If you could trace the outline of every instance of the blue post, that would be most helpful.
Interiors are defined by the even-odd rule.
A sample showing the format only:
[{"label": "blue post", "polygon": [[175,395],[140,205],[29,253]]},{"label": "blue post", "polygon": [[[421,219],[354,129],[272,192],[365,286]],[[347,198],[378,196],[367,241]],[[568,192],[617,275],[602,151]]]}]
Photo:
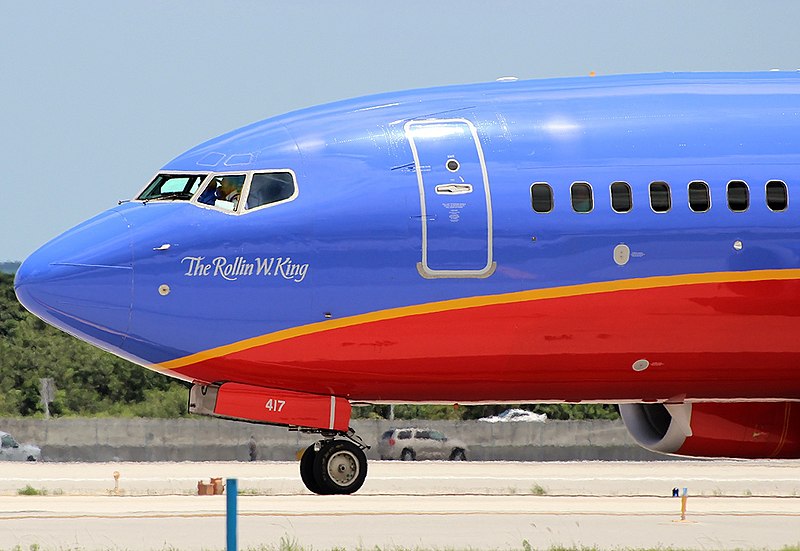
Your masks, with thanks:
[{"label": "blue post", "polygon": [[226,516],[227,520],[226,524],[227,534],[227,551],[237,551],[237,505],[238,483],[237,479],[227,479],[226,489],[227,493],[226,499],[227,509]]}]

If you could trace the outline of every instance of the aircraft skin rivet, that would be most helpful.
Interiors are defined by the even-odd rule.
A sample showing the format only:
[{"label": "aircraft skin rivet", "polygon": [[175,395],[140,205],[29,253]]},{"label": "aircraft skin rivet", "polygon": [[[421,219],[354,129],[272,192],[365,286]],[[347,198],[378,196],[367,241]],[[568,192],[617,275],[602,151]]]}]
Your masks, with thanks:
[{"label": "aircraft skin rivet", "polygon": [[640,359],[633,363],[632,368],[634,371],[639,372],[646,370],[649,367],[650,363],[648,360],[644,359]]},{"label": "aircraft skin rivet", "polygon": [[167,296],[170,292],[171,290],[169,286],[170,285],[164,284],[160,286],[159,285],[158,291],[161,296]]}]

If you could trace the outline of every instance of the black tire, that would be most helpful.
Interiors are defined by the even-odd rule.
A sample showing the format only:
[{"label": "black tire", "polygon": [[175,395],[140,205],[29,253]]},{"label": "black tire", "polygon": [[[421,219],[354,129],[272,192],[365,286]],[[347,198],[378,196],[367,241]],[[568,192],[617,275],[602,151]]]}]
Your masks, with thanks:
[{"label": "black tire", "polygon": [[401,453],[400,459],[404,461],[414,461],[416,457],[414,450],[409,448],[405,448]]},{"label": "black tire", "polygon": [[321,491],[316,493],[335,494],[351,494],[358,490],[364,483],[367,473],[367,460],[363,450],[353,443],[345,440],[332,440],[323,443],[313,462],[313,469],[314,477]]},{"label": "black tire", "polygon": [[466,461],[466,456],[464,450],[459,448],[455,448],[452,452],[450,456],[450,460],[455,461]]},{"label": "black tire", "polygon": [[317,482],[314,473],[314,461],[317,453],[314,449],[315,444],[311,444],[304,452],[300,460],[300,472],[302,481],[309,491],[313,493],[319,494],[323,493],[321,488]]},{"label": "black tire", "polygon": [[36,460],[37,459],[33,456],[28,456],[27,459],[28,462],[35,462]]}]

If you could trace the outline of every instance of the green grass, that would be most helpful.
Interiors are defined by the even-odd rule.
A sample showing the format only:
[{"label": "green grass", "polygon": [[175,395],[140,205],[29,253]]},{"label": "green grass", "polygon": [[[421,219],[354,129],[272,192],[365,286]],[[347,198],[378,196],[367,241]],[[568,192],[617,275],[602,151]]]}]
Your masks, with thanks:
[{"label": "green grass", "polygon": [[[539,496],[543,496],[548,494],[547,490],[542,486],[538,484],[534,484],[531,488],[531,493],[534,495]],[[523,546],[524,548],[524,543],[528,540],[523,540]],[[529,551],[526,547],[524,551]]]},{"label": "green grass", "polygon": [[[42,488],[43,489],[36,489],[29,484],[24,487],[18,490],[18,495],[35,496],[43,496],[48,494],[47,490]],[[31,549],[31,551],[37,551],[32,549]]]}]

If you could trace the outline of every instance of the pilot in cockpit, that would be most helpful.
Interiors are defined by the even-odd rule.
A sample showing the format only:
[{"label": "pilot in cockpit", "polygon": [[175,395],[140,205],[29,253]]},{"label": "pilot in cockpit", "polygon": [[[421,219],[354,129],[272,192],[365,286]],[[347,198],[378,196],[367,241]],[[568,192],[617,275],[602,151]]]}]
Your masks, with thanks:
[{"label": "pilot in cockpit", "polygon": [[[215,205],[230,209],[235,210],[239,201],[242,189],[243,177],[232,177],[218,176],[212,180],[198,198],[198,202],[209,205]],[[221,201],[225,204],[218,204],[217,201]]]},{"label": "pilot in cockpit", "polygon": [[219,180],[219,184],[216,190],[216,198],[225,201],[233,204],[233,210],[236,210],[241,194],[243,181],[238,178],[221,177]]},{"label": "pilot in cockpit", "polygon": [[198,202],[209,205],[214,205],[215,201],[217,197],[217,192],[218,182],[216,178],[212,180],[198,198]]}]

